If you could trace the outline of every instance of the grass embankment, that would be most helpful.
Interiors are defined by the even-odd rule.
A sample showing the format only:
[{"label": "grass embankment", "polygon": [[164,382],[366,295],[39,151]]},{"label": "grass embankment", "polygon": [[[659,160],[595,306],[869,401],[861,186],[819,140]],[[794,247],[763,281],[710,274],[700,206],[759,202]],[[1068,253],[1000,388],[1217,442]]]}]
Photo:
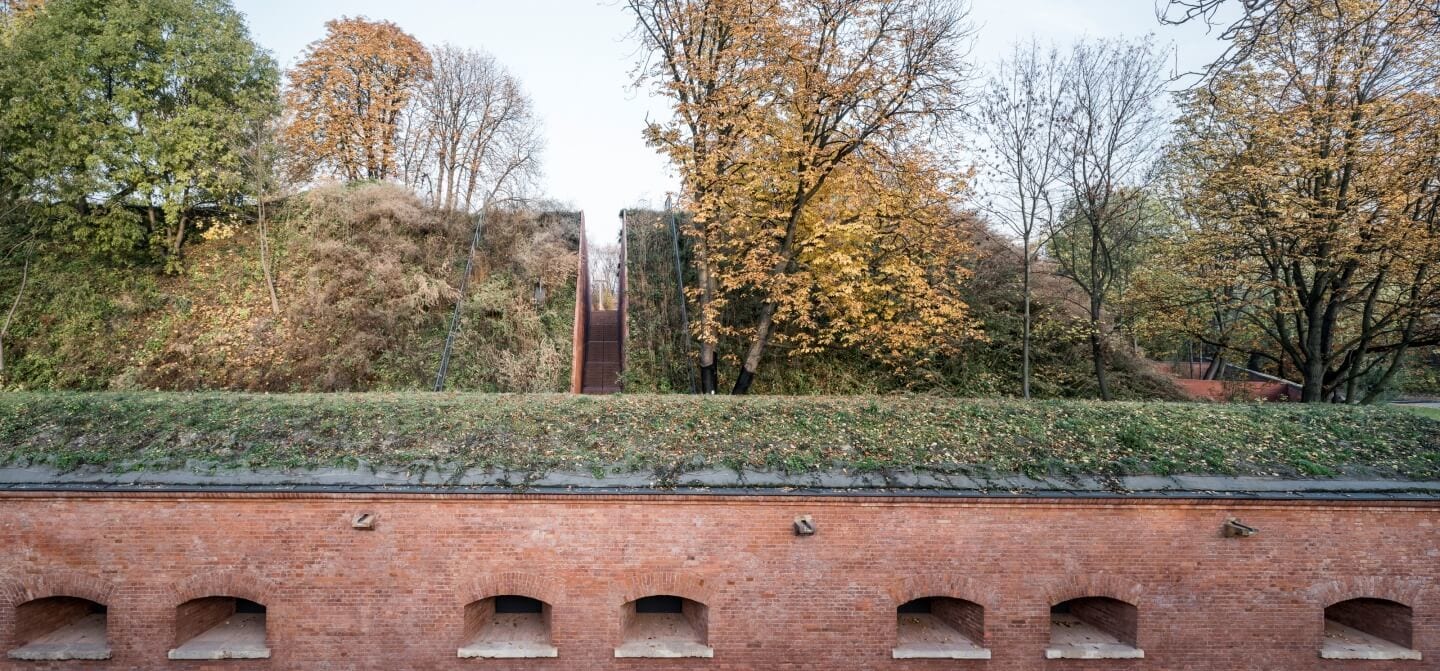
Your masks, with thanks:
[{"label": "grass embankment", "polygon": [[1440,421],[1440,408],[1424,407],[1405,405],[1396,406],[1402,408],[1407,411],[1435,420]]},{"label": "grass embankment", "polygon": [[563,395],[399,394],[286,395],[126,393],[13,393],[0,395],[0,463],[48,464],[67,469],[89,464],[117,470],[168,469],[199,461],[225,468],[293,468],[359,466],[418,469],[505,468],[537,473],[557,470],[682,472],[704,467],[757,468],[804,472],[841,468],[859,471],[917,468],[960,473],[1051,475],[1206,474],[1323,477],[1354,475],[1417,479],[1440,478],[1440,422],[1392,408],[1144,403],[961,401],[924,397],[792,398],[788,397],[712,398],[669,396],[570,397]]}]

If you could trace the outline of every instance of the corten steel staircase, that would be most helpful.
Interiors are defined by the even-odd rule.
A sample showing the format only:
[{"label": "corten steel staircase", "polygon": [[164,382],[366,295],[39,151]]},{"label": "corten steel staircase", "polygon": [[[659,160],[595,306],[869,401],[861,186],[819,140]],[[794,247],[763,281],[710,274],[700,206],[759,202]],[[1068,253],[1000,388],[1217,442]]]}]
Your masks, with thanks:
[{"label": "corten steel staircase", "polygon": [[618,318],[619,310],[596,310],[591,313],[589,324],[589,332],[586,338],[582,390],[586,394],[601,394],[618,393],[620,389],[619,377],[620,373],[620,342]]},{"label": "corten steel staircase", "polygon": [[613,394],[622,391],[620,377],[624,370],[624,345],[628,329],[625,317],[628,308],[626,268],[627,248],[625,229],[625,216],[622,211],[617,310],[594,310],[591,301],[588,245],[583,213],[580,224],[580,245],[577,275],[574,339],[572,354],[572,392],[587,394]]}]

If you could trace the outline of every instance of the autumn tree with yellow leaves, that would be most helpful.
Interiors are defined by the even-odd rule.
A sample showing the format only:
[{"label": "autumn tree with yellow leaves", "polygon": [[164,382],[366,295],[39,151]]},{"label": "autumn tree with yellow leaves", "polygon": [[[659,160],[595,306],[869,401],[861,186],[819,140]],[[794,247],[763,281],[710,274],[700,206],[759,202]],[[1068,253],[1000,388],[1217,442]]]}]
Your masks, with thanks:
[{"label": "autumn tree with yellow leaves", "polygon": [[0,42],[7,41],[17,22],[25,20],[44,6],[44,0],[0,0]]},{"label": "autumn tree with yellow leaves", "polygon": [[653,123],[646,128],[646,138],[674,164],[681,176],[686,206],[693,215],[685,220],[685,233],[694,243],[694,260],[698,286],[692,291],[699,308],[694,326],[699,338],[700,393],[714,393],[718,387],[717,350],[727,298],[720,285],[733,212],[726,201],[744,196],[737,186],[744,181],[744,169],[754,160],[744,150],[763,139],[770,111],[763,101],[774,84],[765,68],[760,67],[768,36],[775,29],[771,18],[781,10],[778,0],[627,0],[627,5],[637,18],[637,32],[654,57],[640,73],[659,93],[671,99],[673,116],[669,121]]},{"label": "autumn tree with yellow leaves", "polygon": [[[647,137],[682,173],[684,202],[694,215],[686,231],[695,243],[699,285],[692,293],[700,308],[696,328],[701,347],[702,391],[717,390],[717,345],[725,337],[741,347],[733,393],[747,393],[770,345],[780,343],[799,355],[835,344],[856,345],[891,363],[944,353],[956,342],[975,335],[953,286],[966,274],[959,262],[968,243],[951,225],[953,196],[963,188],[933,150],[935,136],[959,107],[966,67],[961,55],[969,27],[959,5],[939,0],[629,0],[650,55],[640,75],[673,102],[673,119],[650,126]],[[754,310],[734,310],[740,301],[754,304]]]},{"label": "autumn tree with yellow leaves", "polygon": [[394,176],[400,120],[419,84],[430,71],[430,55],[422,44],[392,23],[358,18],[335,19],[326,24],[327,35],[309,46],[299,64],[290,73],[285,99],[289,118],[284,137],[302,173],[309,174],[317,170],[329,170],[348,180],[383,180]]},{"label": "autumn tree with yellow leaves", "polygon": [[1250,13],[1227,32],[1236,46],[1184,98],[1178,142],[1171,158],[1188,225],[1175,261],[1180,282],[1170,297],[1173,306],[1220,304],[1241,319],[1303,383],[1302,400],[1366,402],[1377,399],[1411,347],[1440,343],[1440,115],[1440,27],[1433,3],[1414,0],[1338,0],[1276,3],[1265,13]]}]

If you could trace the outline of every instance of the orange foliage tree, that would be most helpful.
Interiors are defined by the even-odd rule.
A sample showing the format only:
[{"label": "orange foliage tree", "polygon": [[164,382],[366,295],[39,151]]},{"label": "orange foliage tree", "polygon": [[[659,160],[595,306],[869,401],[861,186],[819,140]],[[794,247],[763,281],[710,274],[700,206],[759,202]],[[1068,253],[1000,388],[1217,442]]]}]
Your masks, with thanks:
[{"label": "orange foliage tree", "polygon": [[[868,353],[897,365],[924,353],[942,353],[949,344],[973,334],[964,305],[950,288],[965,275],[958,265],[965,243],[945,226],[958,184],[932,150],[937,132],[958,105],[964,74],[960,43],[968,32],[963,11],[945,0],[631,0],[643,37],[655,56],[641,74],[673,102],[674,117],[649,129],[649,140],[676,165],[684,180],[684,200],[694,214],[689,230],[698,258],[702,388],[715,391],[714,348],[721,337],[731,337],[743,347],[733,393],[747,393],[770,344],[781,343],[802,354],[834,344],[864,346]],[[729,310],[741,301],[756,305],[755,310]]]},{"label": "orange foliage tree", "polygon": [[[1177,257],[1187,279],[1174,302],[1211,306],[1217,297],[1269,346],[1274,357],[1300,374],[1304,402],[1377,400],[1411,348],[1440,343],[1440,146],[1440,20],[1429,1],[1341,0],[1305,3],[1304,10],[1272,14],[1262,27],[1241,23],[1232,33],[1242,56],[1220,62],[1208,72],[1205,86],[1188,93],[1172,162],[1189,224]],[[1230,347],[1221,333],[1212,339]]]},{"label": "orange foliage tree", "polygon": [[430,70],[430,55],[422,44],[393,23],[356,18],[335,19],[326,24],[327,36],[309,45],[300,63],[290,72],[286,100],[289,121],[284,136],[302,172],[308,175],[325,168],[348,180],[383,180],[394,176],[400,120],[417,86]]}]

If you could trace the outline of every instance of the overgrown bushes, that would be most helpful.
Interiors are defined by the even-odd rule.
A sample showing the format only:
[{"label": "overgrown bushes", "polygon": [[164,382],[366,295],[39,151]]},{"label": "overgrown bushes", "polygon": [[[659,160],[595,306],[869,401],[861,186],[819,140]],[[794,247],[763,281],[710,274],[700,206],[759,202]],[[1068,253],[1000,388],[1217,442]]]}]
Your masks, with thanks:
[{"label": "overgrown bushes", "polygon": [[[424,207],[412,194],[394,185],[366,183],[321,188],[290,199],[270,228],[281,314],[272,314],[259,267],[257,229],[239,216],[212,222],[196,241],[180,274],[165,276],[152,267],[122,267],[58,243],[38,241],[29,281],[6,343],[5,387],[16,389],[228,389],[266,391],[323,391],[427,388],[432,382],[472,232],[472,220]],[[481,245],[457,343],[450,387],[492,391],[559,390],[568,374],[576,233],[573,218],[516,211],[494,216]],[[0,284],[10,301],[19,282],[23,254],[12,253],[0,268]],[[534,281],[551,287],[544,303],[534,303]]]}]

